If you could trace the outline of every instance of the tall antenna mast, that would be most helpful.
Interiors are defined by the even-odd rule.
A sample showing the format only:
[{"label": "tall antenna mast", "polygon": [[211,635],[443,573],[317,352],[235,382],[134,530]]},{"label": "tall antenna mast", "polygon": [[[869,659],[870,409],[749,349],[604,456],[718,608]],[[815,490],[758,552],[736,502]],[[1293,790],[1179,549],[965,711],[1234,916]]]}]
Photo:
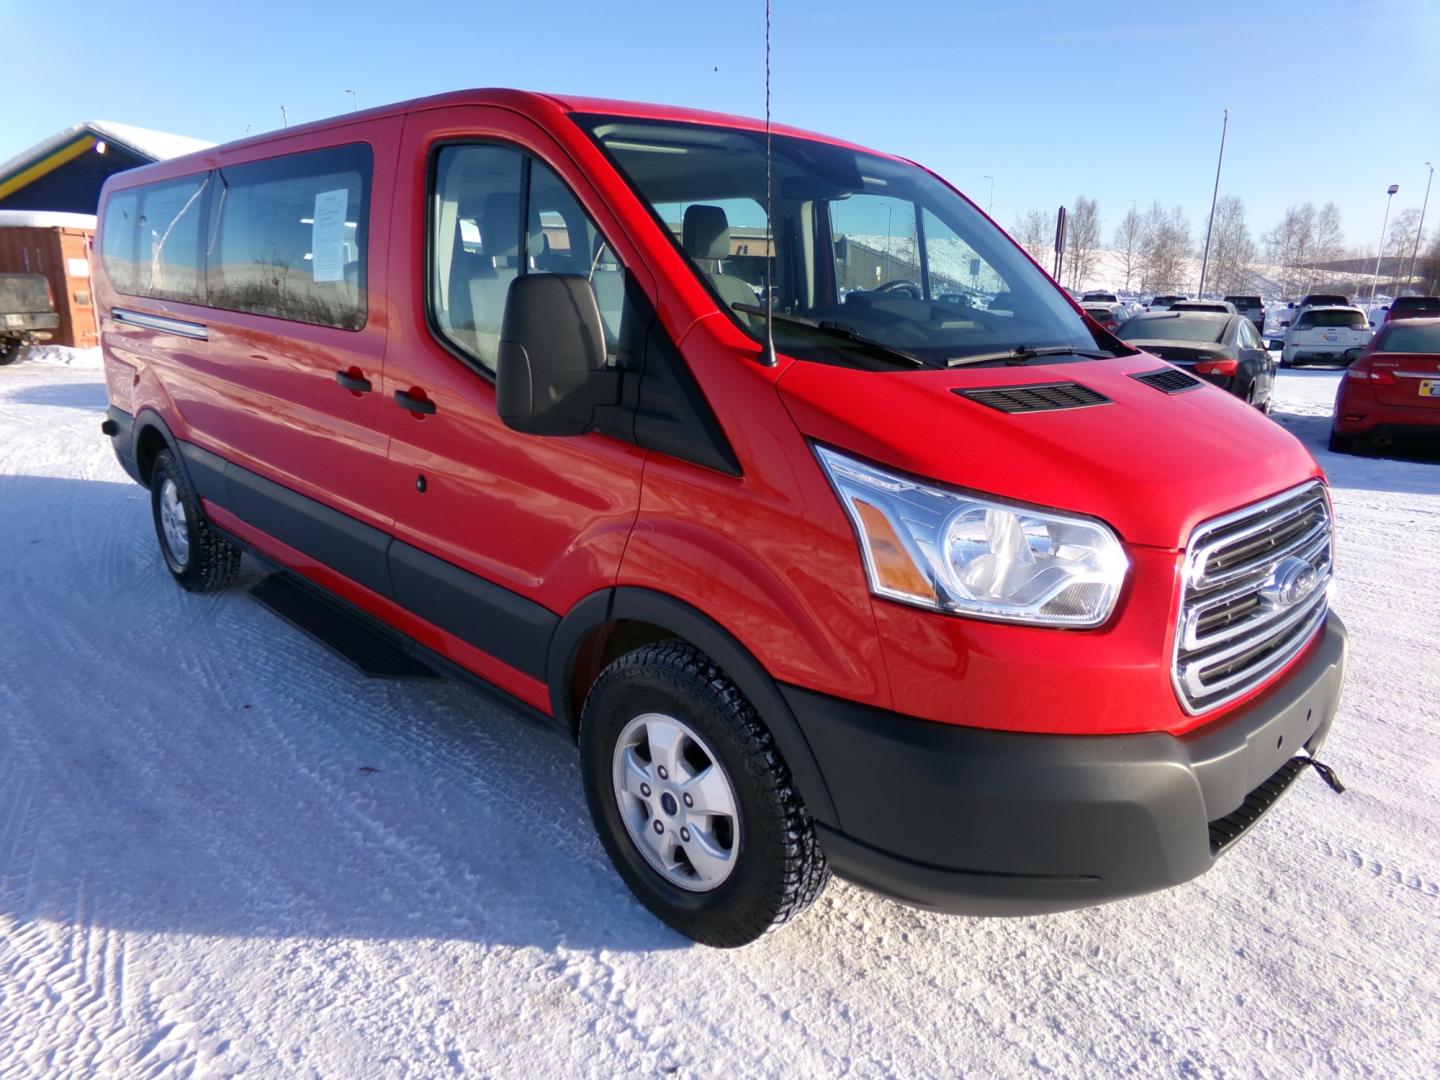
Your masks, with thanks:
[{"label": "tall antenna mast", "polygon": [[765,0],[765,84],[766,188],[767,244],[765,270],[765,341],[760,360],[766,366],[774,366],[777,362],[773,338],[773,302],[772,271],[775,255],[773,236],[772,144],[771,129],[771,0]]}]

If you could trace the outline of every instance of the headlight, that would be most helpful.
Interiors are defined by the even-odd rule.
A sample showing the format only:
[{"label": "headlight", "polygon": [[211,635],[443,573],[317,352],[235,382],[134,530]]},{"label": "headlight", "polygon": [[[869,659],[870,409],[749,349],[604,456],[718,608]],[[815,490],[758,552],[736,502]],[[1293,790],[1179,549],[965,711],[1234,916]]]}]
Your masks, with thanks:
[{"label": "headlight", "polygon": [[1115,533],[1097,520],[996,501],[932,487],[817,445],[816,452],[858,534],[871,589],[877,595],[938,610],[998,620],[1064,627],[1094,627],[1104,622],[1113,611],[1128,568],[1128,559]]}]

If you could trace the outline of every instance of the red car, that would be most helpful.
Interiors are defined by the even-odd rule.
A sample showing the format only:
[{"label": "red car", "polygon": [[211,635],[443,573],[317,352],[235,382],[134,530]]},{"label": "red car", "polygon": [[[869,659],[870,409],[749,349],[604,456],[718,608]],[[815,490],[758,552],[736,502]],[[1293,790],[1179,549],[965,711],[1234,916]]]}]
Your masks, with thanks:
[{"label": "red car", "polygon": [[699,941],[737,946],[805,909],[833,872],[909,903],[950,911],[1015,915],[1080,907],[1181,883],[1207,870],[1297,777],[1332,726],[1343,676],[1347,635],[1327,606],[1332,517],[1324,475],[1300,443],[1238,399],[1104,332],[964,196],[921,166],[826,137],[728,115],[491,89],[447,94],[270,134],[111,176],[102,194],[95,284],[110,405],[105,427],[126,470],[149,490],[160,558],[181,587],[201,592],[229,586],[247,549],[277,569],[254,588],[258,598],[374,676],[449,675],[486,689],[574,738],[593,822],[620,876],[656,914]]},{"label": "red car", "polygon": [[1431,318],[1440,317],[1440,297],[1432,296],[1406,296],[1395,299],[1387,309],[1383,322],[1387,323],[1396,320],[1416,318]]},{"label": "red car", "polygon": [[1337,392],[1329,444],[1331,451],[1350,452],[1368,444],[1385,445],[1398,442],[1440,444],[1440,318],[1401,317],[1385,323],[1346,371]]}]

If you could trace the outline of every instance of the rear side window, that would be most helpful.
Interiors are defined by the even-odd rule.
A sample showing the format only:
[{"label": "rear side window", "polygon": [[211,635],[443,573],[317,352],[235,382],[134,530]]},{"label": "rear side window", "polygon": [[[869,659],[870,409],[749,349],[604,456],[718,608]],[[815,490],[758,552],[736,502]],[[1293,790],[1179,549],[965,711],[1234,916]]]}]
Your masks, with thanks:
[{"label": "rear side window", "polygon": [[108,202],[104,219],[101,256],[107,274],[118,291],[131,295],[201,304],[206,303],[201,244],[204,198],[209,179],[206,175],[147,185],[115,194]]},{"label": "rear side window", "polygon": [[1337,328],[1363,330],[1369,325],[1363,313],[1356,311],[1333,311],[1322,310],[1303,313],[1296,329]]},{"label": "rear side window", "polygon": [[136,282],[138,277],[135,264],[136,224],[138,215],[139,195],[138,188],[114,193],[109,197],[101,225],[100,252],[103,267],[114,288],[123,293],[134,294],[137,290]]},{"label": "rear side window", "polygon": [[1420,312],[1440,314],[1440,298],[1428,297],[1403,297],[1394,301],[1392,305],[1392,312]]},{"label": "rear side window", "polygon": [[351,330],[362,329],[367,319],[366,262],[372,153],[368,145],[357,144],[257,161],[218,170],[207,261],[208,303],[214,307]]}]

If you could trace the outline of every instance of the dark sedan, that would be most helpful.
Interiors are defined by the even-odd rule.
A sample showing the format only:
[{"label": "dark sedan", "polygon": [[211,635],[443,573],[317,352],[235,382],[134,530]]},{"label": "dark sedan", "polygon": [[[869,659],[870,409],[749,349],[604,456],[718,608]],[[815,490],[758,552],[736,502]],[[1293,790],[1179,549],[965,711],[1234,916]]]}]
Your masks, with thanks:
[{"label": "dark sedan", "polygon": [[1253,324],[1248,318],[1236,314],[1167,310],[1142,313],[1121,324],[1114,332],[1122,339],[1226,390],[1266,413],[1270,411],[1275,366]]}]

